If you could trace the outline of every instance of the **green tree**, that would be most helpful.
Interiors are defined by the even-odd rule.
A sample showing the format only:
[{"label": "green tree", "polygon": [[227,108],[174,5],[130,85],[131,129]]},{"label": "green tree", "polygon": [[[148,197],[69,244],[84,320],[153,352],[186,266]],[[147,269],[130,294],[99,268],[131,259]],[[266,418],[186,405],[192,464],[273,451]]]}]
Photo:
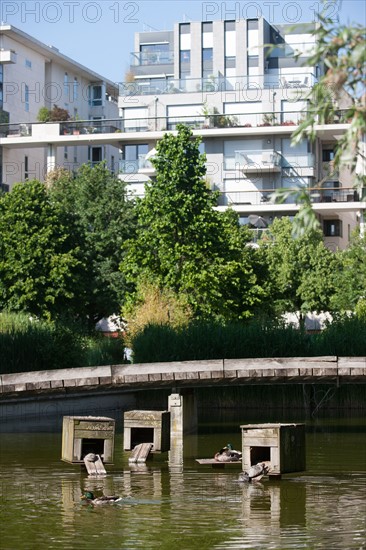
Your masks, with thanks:
[{"label": "green tree", "polygon": [[250,239],[245,229],[239,226],[237,214],[230,211],[223,214],[215,210],[218,195],[210,190],[205,179],[205,156],[199,152],[200,139],[192,139],[192,131],[181,124],[178,128],[178,135],[166,134],[157,146],[157,154],[152,161],[156,171],[156,178],[146,186],[144,198],[138,202],[137,238],[128,242],[126,258],[121,267],[131,283],[141,280],[151,281],[160,288],[170,289],[179,294],[184,294],[195,317],[206,317],[241,318],[249,315],[260,301],[262,292],[254,268],[254,250],[246,245]]},{"label": "green tree", "polygon": [[359,303],[366,298],[366,236],[362,237],[356,236],[352,241],[350,246],[345,250],[340,253],[340,270],[337,272],[335,282],[336,287],[332,302],[334,308],[341,312],[345,312],[354,311]]},{"label": "green tree", "polygon": [[334,274],[338,268],[338,256],[327,249],[323,243],[321,231],[312,231],[303,236],[297,238],[293,238],[291,221],[287,218],[275,219],[271,227],[271,239],[261,246],[262,260],[268,264],[268,294],[271,300],[271,306],[274,312],[278,314],[289,312],[299,312],[301,322],[304,318],[304,314],[313,311],[329,311],[334,288]]},{"label": "green tree", "polygon": [[15,185],[12,191],[0,197],[0,308],[16,311],[24,311],[46,317],[52,317],[69,308],[74,302],[79,282],[77,275],[80,265],[77,248],[74,244],[67,226],[62,223],[57,207],[51,203],[44,185],[36,179]]},{"label": "green tree", "polygon": [[66,172],[57,172],[56,177],[48,176],[49,194],[53,201],[62,212],[64,221],[71,227],[75,242],[79,250],[79,257],[83,266],[82,283],[79,287],[79,312],[84,314],[92,325],[101,318],[119,312],[127,290],[125,278],[119,267],[123,257],[122,244],[134,234],[134,201],[127,200],[126,185],[108,170],[103,162],[93,167],[83,165],[74,178]]}]

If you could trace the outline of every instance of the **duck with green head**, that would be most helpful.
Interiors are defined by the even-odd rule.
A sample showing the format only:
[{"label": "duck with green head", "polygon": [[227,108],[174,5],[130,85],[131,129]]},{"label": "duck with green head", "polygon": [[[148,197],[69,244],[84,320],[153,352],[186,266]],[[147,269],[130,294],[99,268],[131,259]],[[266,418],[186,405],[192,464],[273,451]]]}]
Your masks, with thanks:
[{"label": "duck with green head", "polygon": [[118,496],[103,496],[95,498],[94,493],[90,491],[85,491],[81,498],[85,503],[95,505],[114,504],[119,502],[122,501],[122,498]]}]

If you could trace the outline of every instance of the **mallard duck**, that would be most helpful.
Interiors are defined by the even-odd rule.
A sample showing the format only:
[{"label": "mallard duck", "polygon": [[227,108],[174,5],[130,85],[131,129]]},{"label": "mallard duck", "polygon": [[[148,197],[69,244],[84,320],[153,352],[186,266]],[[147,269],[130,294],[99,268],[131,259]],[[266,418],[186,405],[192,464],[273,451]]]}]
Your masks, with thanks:
[{"label": "mallard duck", "polygon": [[232,462],[236,461],[241,460],[242,453],[233,449],[231,444],[229,443],[214,455],[214,459],[221,462]]},{"label": "mallard duck", "polygon": [[83,495],[81,496],[81,500],[84,500],[86,503],[94,505],[114,504],[123,500],[122,499],[122,498],[118,496],[103,496],[95,498],[93,492],[89,491],[85,491]]},{"label": "mallard duck", "polygon": [[249,472],[242,472],[239,476],[239,481],[243,482],[247,482],[258,481],[265,475],[267,475],[270,469],[270,467],[264,462],[262,462],[257,464],[250,467],[248,471]]}]

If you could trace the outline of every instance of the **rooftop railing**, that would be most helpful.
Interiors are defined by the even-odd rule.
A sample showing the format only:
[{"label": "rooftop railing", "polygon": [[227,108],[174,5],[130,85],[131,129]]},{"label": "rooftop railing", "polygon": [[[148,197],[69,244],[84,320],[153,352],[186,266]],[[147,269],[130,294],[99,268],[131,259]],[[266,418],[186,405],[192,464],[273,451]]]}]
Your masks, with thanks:
[{"label": "rooftop railing", "polygon": [[301,88],[305,89],[310,88],[317,82],[315,75],[298,71],[294,71],[293,73],[284,75],[274,74],[269,72],[263,75],[250,75],[230,77],[218,76],[211,76],[207,78],[197,78],[177,79],[169,77],[163,78],[137,78],[132,82],[119,83],[119,95],[123,96],[128,95],[157,95],[171,93],[216,92],[238,91],[251,89],[276,88]]}]

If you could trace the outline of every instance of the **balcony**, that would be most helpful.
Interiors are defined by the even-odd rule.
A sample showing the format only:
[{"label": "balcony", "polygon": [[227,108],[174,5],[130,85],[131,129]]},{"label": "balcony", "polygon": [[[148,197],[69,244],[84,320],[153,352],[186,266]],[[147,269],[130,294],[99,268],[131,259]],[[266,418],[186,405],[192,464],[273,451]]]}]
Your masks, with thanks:
[{"label": "balcony", "polygon": [[280,172],[281,170],[281,156],[277,151],[271,150],[247,150],[243,151],[235,151],[235,163],[243,173],[249,173]]},{"label": "balcony", "polygon": [[[170,93],[219,92],[225,92],[232,91],[239,92],[243,90],[254,89],[289,88],[302,89],[306,90],[312,88],[317,81],[316,77],[312,74],[301,71],[294,71],[294,73],[284,75],[269,72],[263,75],[226,77],[222,76],[212,76],[208,78],[193,78],[183,79],[167,77],[163,78],[137,78],[132,82],[124,82],[119,84],[119,95],[123,96],[136,95],[158,95]],[[141,63],[137,67],[149,66]],[[133,72],[136,73],[136,69],[132,66]],[[166,54],[171,52],[163,52]]]}]

